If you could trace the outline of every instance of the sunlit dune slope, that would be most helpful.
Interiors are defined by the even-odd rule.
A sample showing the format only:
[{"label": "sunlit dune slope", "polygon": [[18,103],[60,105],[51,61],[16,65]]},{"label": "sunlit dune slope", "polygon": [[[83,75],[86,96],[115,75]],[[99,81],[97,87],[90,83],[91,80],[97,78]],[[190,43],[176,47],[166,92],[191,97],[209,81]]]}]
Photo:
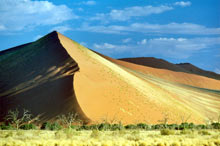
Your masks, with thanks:
[{"label": "sunlit dune slope", "polygon": [[40,115],[42,121],[51,119],[55,117],[60,114],[64,114],[72,111],[73,112],[78,113],[79,117],[87,122],[89,120],[82,111],[77,101],[75,96],[73,83],[74,81],[74,75],[79,69],[78,65],[75,60],[71,58],[63,47],[60,43],[56,32],[53,32],[35,42],[13,48],[0,52],[0,121],[2,121],[4,117],[10,109],[14,111],[17,107],[21,112],[24,108],[28,110],[35,116]]},{"label": "sunlit dune slope", "polygon": [[[220,95],[218,91],[207,91],[203,89],[187,86],[172,83],[172,82],[165,81],[155,76],[151,76],[136,69],[121,64],[108,59],[82,46],[68,38],[58,33],[58,36],[62,45],[66,49],[70,56],[76,60],[81,70],[74,75],[74,86],[77,99],[81,108],[88,117],[95,122],[100,122],[105,120],[110,121],[120,121],[124,123],[135,123],[140,122],[157,123],[162,121],[167,118],[169,123],[176,123],[180,122],[188,117],[190,117],[188,121],[199,123],[203,122],[209,116],[215,118],[220,111]],[[169,76],[169,72],[162,72],[161,74],[165,73],[164,76]],[[219,82],[215,83],[219,85]]]}]

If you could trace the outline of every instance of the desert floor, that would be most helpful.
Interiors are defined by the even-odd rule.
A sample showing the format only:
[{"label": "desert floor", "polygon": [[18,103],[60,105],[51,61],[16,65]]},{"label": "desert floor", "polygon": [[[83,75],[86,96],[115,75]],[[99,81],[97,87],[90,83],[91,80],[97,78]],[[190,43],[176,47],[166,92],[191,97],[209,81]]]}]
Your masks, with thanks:
[{"label": "desert floor", "polygon": [[84,145],[88,146],[92,145],[101,146],[125,146],[129,145],[136,146],[149,146],[153,145],[162,146],[170,146],[168,145],[177,146],[183,145],[190,146],[202,146],[200,145],[209,146],[220,146],[220,130],[202,130],[170,131],[167,133],[170,135],[165,135],[161,134],[161,131],[153,131],[131,130],[105,131],[100,131],[96,130],[90,131],[91,130],[79,131],[67,129],[57,131],[37,130],[27,130],[29,131],[21,130],[0,130],[0,146],[11,145],[23,146],[24,145],[41,146],[45,145],[50,146],[59,146],[63,145],[74,146],[80,146]]}]

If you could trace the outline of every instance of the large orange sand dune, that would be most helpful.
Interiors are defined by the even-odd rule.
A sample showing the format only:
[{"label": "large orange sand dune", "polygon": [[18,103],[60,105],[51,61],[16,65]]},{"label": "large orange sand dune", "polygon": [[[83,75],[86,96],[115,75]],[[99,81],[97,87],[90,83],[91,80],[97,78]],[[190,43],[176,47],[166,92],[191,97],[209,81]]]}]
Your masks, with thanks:
[{"label": "large orange sand dune", "polygon": [[[127,63],[104,57],[82,46],[70,39],[57,32],[54,32],[37,41],[27,45],[28,48],[16,49],[1,54],[0,59],[0,67],[4,69],[0,73],[1,86],[4,90],[0,90],[1,117],[3,117],[9,108],[14,108],[19,105],[23,107],[29,108],[34,111],[34,114],[42,114],[47,118],[51,118],[56,115],[67,112],[72,111],[79,113],[81,119],[86,120],[90,120],[96,123],[106,121],[112,122],[135,123],[143,122],[152,123],[157,123],[167,117],[170,123],[178,123],[184,118],[190,116],[189,121],[200,123],[209,118],[216,118],[220,110],[220,93],[219,89],[220,81],[185,73],[180,74],[166,70],[154,69]],[[19,64],[20,68],[15,69],[17,64],[13,64],[13,59],[20,60]],[[15,52],[23,49],[24,53]],[[38,90],[32,90],[36,88],[41,88]],[[12,80],[20,80],[15,82]]]}]

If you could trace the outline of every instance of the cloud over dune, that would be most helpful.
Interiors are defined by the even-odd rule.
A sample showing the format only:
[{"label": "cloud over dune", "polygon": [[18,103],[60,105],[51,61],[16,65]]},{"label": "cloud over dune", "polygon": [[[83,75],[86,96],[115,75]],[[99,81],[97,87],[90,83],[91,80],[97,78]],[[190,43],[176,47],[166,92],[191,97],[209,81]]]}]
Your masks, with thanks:
[{"label": "cloud over dune", "polygon": [[35,26],[52,25],[59,24],[65,21],[78,18],[78,16],[73,13],[72,10],[65,5],[56,5],[51,2],[47,1],[41,1],[21,0],[15,0],[17,1],[12,0],[8,0],[6,1],[2,1],[0,7],[1,14],[0,17],[0,26],[1,26],[5,26],[5,29],[1,29],[1,27],[0,28],[0,32],[1,30],[14,31],[19,31],[28,29],[33,28],[37,27]]}]

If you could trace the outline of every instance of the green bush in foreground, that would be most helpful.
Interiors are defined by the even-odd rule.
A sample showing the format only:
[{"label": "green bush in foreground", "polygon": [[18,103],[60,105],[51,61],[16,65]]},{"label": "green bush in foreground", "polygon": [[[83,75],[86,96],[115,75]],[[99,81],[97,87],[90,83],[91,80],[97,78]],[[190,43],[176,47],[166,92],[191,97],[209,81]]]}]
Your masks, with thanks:
[{"label": "green bush in foreground", "polygon": [[26,130],[37,129],[36,125],[32,124],[25,124],[21,126],[18,128],[20,129]]},{"label": "green bush in foreground", "polygon": [[211,124],[213,129],[220,129],[220,123],[216,123],[218,122],[214,123]]},{"label": "green bush in foreground", "polygon": [[9,123],[8,125],[7,125],[4,123],[0,125],[0,129],[3,130],[12,130],[16,128],[12,127],[14,126]]},{"label": "green bush in foreground", "polygon": [[164,129],[160,130],[161,135],[174,135],[175,133],[175,131],[173,130],[167,129]]},{"label": "green bush in foreground", "polygon": [[41,129],[44,130],[58,130],[62,129],[62,126],[60,125],[56,122],[54,123],[46,122],[42,124]]}]

